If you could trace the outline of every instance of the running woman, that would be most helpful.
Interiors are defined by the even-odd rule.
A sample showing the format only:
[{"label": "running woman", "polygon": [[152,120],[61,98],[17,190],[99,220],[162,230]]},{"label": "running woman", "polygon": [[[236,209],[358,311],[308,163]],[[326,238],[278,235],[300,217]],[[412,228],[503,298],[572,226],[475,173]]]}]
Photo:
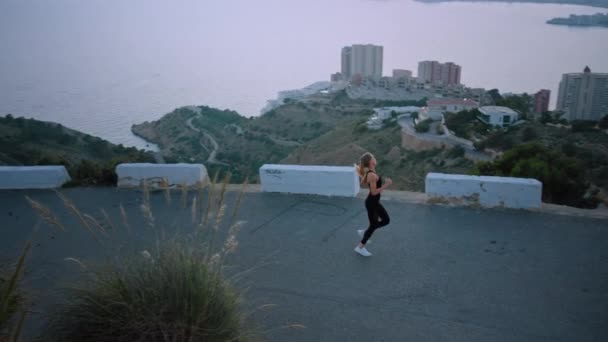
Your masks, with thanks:
[{"label": "running woman", "polygon": [[364,247],[376,229],[380,228],[389,224],[390,220],[389,216],[385,209],[380,202],[381,192],[392,184],[392,180],[389,178],[384,179],[377,174],[375,169],[377,162],[371,153],[367,152],[361,156],[359,165],[357,167],[361,185],[369,187],[369,192],[365,202],[365,206],[367,211],[369,222],[369,227],[364,231],[359,229],[358,233],[362,238],[360,242],[355,248],[355,252],[366,257],[373,255]]}]

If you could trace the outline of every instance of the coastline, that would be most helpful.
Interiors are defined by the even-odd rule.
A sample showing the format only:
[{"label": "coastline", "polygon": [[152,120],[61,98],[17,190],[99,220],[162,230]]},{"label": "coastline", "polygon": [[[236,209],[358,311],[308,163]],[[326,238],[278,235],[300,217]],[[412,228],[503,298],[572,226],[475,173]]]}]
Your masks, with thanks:
[{"label": "coastline", "polygon": [[540,0],[414,0],[414,1],[428,4],[441,3],[461,2],[478,3],[512,3],[527,4],[525,3],[534,4],[541,4],[562,5],[583,6],[588,7],[592,7],[600,9],[604,9],[608,8],[608,1],[596,3],[596,2],[591,3],[587,2],[578,2],[575,0],[566,0],[562,1],[558,0],[546,0],[548,1]]}]

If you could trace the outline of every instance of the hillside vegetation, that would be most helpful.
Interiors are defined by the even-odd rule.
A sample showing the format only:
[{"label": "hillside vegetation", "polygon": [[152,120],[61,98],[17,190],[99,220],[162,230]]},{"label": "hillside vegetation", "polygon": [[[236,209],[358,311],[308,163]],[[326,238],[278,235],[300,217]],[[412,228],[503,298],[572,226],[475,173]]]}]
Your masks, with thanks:
[{"label": "hillside vegetation", "polygon": [[72,178],[75,185],[115,184],[116,180],[114,169],[116,164],[124,162],[153,162],[154,158],[150,153],[113,144],[102,139],[67,128],[59,124],[31,119],[15,118],[10,114],[4,117],[0,117],[0,165],[28,166],[33,165],[65,165]]},{"label": "hillside vegetation", "polygon": [[496,130],[490,133],[486,139],[475,144],[478,149],[490,148],[504,153],[503,157],[493,163],[480,164],[475,173],[487,175],[506,175],[540,179],[543,183],[543,195],[544,201],[580,207],[593,208],[608,191],[608,134],[595,127],[595,123],[572,122],[570,126],[559,126],[537,122],[528,122],[505,130]]},{"label": "hillside vegetation", "polygon": [[[393,177],[395,189],[423,191],[425,173],[430,171],[466,173],[473,165],[461,153],[439,150],[416,153],[403,148],[401,141],[401,129],[394,120],[380,130],[368,130],[365,123],[375,107],[391,105],[424,105],[419,102],[392,102],[351,100],[342,91],[335,94],[313,96],[303,101],[288,100],[285,104],[259,117],[245,118],[232,111],[224,111],[206,107],[186,107],[177,109],[157,121],[134,125],[133,132],[159,145],[166,160],[178,162],[200,162],[205,164],[212,174],[221,169],[231,171],[233,181],[242,181],[247,175],[251,181],[257,181],[259,166],[268,163],[334,165],[338,166],[351,165],[366,151],[372,151],[377,157],[380,169],[384,175]],[[218,146],[214,157],[215,146],[211,140],[215,141]]]}]

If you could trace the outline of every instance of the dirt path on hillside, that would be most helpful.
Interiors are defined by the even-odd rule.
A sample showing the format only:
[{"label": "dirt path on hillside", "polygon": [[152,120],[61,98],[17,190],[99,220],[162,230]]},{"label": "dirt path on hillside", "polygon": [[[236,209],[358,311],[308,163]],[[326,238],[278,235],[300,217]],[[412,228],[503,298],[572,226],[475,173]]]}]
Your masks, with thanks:
[{"label": "dirt path on hillside", "polygon": [[[191,129],[198,133],[202,133],[205,138],[208,139],[213,146],[213,149],[209,155],[208,160],[207,158],[207,163],[214,164],[225,165],[227,166],[228,164],[221,162],[216,159],[217,152],[219,149],[219,145],[215,139],[212,135],[193,126],[192,123],[192,117],[186,121],[186,125]],[[208,149],[205,144],[201,141],[199,141],[202,148],[208,151]]]}]

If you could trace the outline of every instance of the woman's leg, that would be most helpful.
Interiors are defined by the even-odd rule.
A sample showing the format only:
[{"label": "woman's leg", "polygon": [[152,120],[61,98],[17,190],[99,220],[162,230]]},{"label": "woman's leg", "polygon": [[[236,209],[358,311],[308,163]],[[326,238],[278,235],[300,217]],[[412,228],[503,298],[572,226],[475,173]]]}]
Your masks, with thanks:
[{"label": "woman's leg", "polygon": [[390,218],[387,212],[383,206],[381,205],[383,204],[378,203],[378,206],[376,211],[379,218],[380,218],[380,223],[379,221],[377,229],[378,228],[388,225],[390,222]]},{"label": "woman's leg", "polygon": [[379,217],[377,207],[380,204],[372,203],[366,203],[366,207],[369,221],[369,225],[365,232],[361,241],[361,245],[365,245],[374,232],[379,226]]},{"label": "woman's leg", "polygon": [[383,206],[379,203],[374,203],[366,207],[368,213],[368,217],[370,224],[365,232],[361,242],[362,245],[365,245],[376,229],[380,228],[389,224],[390,222],[390,218],[387,212]]}]

